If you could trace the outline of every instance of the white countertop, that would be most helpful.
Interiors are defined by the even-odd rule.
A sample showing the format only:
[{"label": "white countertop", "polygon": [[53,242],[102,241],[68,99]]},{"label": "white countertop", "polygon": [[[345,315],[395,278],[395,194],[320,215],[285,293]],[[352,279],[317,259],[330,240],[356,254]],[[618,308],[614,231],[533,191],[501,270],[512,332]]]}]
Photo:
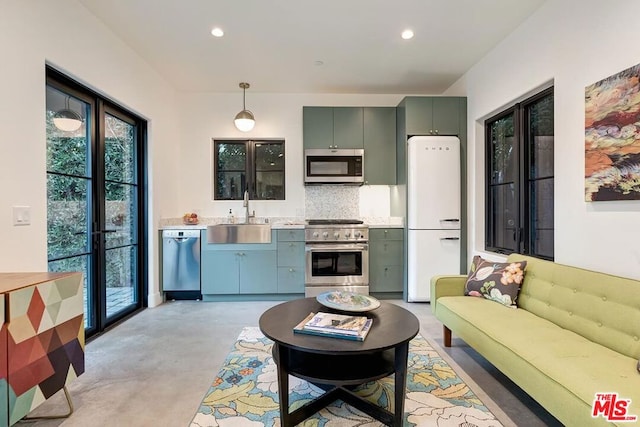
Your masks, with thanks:
[{"label": "white countertop", "polygon": [[[184,225],[181,218],[164,218],[160,220],[159,229],[206,229],[208,225],[222,224],[227,223],[227,219],[220,217],[205,217],[200,219],[199,223],[195,225]],[[371,228],[404,228],[402,217],[362,217],[361,220]],[[298,218],[275,217],[273,218],[267,218],[273,229],[304,229],[305,224],[305,220]],[[265,223],[265,218],[258,217],[256,223]]]}]

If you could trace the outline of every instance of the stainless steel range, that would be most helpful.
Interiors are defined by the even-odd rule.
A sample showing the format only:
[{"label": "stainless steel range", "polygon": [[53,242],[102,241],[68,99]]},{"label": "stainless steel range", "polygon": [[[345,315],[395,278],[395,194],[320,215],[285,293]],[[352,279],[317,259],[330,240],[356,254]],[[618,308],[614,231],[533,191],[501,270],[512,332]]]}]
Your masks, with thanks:
[{"label": "stainless steel range", "polygon": [[312,297],[324,292],[334,290],[341,290],[369,294],[369,255],[368,250],[369,228],[359,220],[316,220],[310,219],[305,227],[305,250],[306,258],[305,281],[305,296]]}]

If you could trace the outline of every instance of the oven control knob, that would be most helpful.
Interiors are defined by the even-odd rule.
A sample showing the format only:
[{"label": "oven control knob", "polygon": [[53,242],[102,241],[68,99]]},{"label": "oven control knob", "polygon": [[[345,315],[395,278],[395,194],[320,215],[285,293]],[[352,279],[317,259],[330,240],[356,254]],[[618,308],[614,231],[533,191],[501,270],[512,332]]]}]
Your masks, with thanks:
[{"label": "oven control knob", "polygon": [[335,239],[339,239],[340,238],[340,234],[339,232],[335,232],[333,236]]},{"label": "oven control knob", "polygon": [[319,234],[318,232],[313,232],[313,237],[316,238],[320,235]]},{"label": "oven control knob", "polygon": [[350,233],[351,232],[347,231],[345,233],[345,238],[349,238],[350,237]]},{"label": "oven control knob", "polygon": [[361,237],[361,233],[358,231],[354,231],[354,237],[357,238]]},{"label": "oven control knob", "polygon": [[324,238],[328,238],[328,234],[329,236],[328,232],[323,232],[322,235]]}]

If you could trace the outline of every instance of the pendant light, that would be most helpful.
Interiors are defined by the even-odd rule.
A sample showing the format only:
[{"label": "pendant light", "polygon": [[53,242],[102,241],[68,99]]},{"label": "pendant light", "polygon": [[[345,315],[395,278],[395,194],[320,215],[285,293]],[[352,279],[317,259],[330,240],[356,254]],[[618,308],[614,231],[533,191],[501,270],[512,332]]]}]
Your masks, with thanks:
[{"label": "pendant light", "polygon": [[255,121],[254,116],[252,112],[246,109],[245,102],[246,95],[245,94],[246,89],[250,87],[249,83],[241,82],[238,86],[243,89],[243,110],[236,115],[234,121],[235,125],[237,129],[243,132],[247,132],[253,129],[255,125]]},{"label": "pendant light", "polygon": [[63,131],[70,132],[78,130],[82,124],[82,117],[75,111],[71,110],[69,104],[70,96],[67,96],[65,102],[65,108],[56,112],[53,117],[53,122],[56,128]]}]

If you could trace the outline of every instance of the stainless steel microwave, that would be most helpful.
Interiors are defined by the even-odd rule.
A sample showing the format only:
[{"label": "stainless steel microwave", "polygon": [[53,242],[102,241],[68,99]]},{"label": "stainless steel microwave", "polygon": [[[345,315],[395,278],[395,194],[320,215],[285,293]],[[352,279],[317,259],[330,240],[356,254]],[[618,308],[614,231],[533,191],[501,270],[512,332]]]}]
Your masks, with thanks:
[{"label": "stainless steel microwave", "polygon": [[307,149],[304,151],[305,163],[305,184],[342,184],[359,185],[364,183],[364,149]]}]

